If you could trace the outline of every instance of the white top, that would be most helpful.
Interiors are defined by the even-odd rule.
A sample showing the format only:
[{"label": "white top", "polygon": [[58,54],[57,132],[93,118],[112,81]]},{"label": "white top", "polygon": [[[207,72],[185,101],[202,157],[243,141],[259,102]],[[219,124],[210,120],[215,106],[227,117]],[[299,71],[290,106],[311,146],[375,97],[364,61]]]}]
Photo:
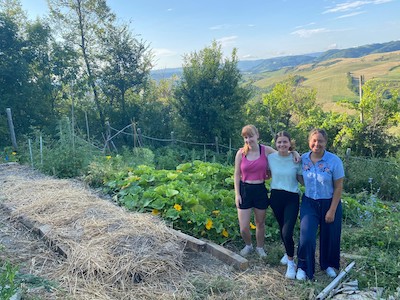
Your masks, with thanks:
[{"label": "white top", "polygon": [[270,186],[271,189],[283,190],[295,193],[299,193],[299,187],[296,174],[302,175],[302,164],[298,163],[296,164],[293,160],[293,155],[291,154],[287,156],[282,156],[277,152],[268,155],[268,161],[272,176],[272,180]]}]

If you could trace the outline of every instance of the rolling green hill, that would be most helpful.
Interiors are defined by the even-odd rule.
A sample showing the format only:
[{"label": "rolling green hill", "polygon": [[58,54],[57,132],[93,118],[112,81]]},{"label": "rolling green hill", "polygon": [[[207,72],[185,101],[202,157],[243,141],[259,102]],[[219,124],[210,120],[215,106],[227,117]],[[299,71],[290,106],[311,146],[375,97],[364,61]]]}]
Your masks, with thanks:
[{"label": "rolling green hill", "polygon": [[317,92],[317,102],[326,110],[341,112],[348,109],[335,103],[341,99],[358,99],[359,96],[349,88],[349,73],[355,82],[359,80],[360,74],[364,76],[365,81],[372,79],[376,79],[384,81],[390,81],[400,88],[400,51],[381,53],[372,54],[357,58],[334,58],[314,63],[304,64],[291,68],[285,68],[274,71],[265,72],[256,74],[245,74],[245,81],[252,81],[255,86],[266,91],[276,83],[281,81],[291,75],[296,75],[305,78],[303,85],[315,88]]}]

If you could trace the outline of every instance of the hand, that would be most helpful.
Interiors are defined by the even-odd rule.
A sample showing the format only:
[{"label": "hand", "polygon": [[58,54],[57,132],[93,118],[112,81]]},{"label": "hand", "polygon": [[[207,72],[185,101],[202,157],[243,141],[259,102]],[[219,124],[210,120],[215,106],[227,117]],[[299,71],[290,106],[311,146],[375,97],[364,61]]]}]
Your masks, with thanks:
[{"label": "hand", "polygon": [[335,212],[331,211],[333,210],[328,210],[325,216],[325,222],[328,223],[333,223],[335,218]]},{"label": "hand", "polygon": [[242,204],[242,199],[240,194],[236,196],[235,199],[235,203],[237,208],[239,208],[239,205]]},{"label": "hand", "polygon": [[301,158],[300,154],[296,151],[292,151],[293,155],[293,159],[295,163],[299,163],[301,162]]}]

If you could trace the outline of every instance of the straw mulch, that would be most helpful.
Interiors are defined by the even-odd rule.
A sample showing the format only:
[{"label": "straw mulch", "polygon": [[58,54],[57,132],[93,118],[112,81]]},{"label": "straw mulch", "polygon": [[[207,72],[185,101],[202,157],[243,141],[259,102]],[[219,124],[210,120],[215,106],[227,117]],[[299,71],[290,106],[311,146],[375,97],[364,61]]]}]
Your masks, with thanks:
[{"label": "straw mulch", "polygon": [[[67,258],[57,271],[56,278],[62,281],[72,295],[80,299],[110,299],[169,298],[177,293],[181,279],[183,271],[183,255],[184,243],[160,220],[148,214],[129,213],[109,202],[101,199],[77,182],[55,179],[38,175],[23,166],[12,166],[13,171],[2,184],[1,193],[8,205],[14,208],[13,217],[24,216],[39,224],[47,224],[51,226],[49,236],[67,249]],[[3,166],[0,172],[6,172],[11,166]]]},{"label": "straw mulch", "polygon": [[0,200],[13,209],[12,218],[24,216],[40,224],[48,224],[51,229],[48,236],[67,250],[67,258],[60,257],[52,262],[46,271],[45,261],[37,274],[58,282],[67,294],[53,299],[97,299],[230,299],[307,299],[309,291],[299,286],[297,282],[284,279],[284,269],[271,268],[264,262],[254,257],[249,257],[251,266],[246,272],[239,272],[204,253],[196,253],[184,251],[184,241],[180,240],[161,220],[149,214],[127,212],[113,203],[102,198],[77,181],[56,179],[42,175],[28,167],[15,164],[0,164]]}]

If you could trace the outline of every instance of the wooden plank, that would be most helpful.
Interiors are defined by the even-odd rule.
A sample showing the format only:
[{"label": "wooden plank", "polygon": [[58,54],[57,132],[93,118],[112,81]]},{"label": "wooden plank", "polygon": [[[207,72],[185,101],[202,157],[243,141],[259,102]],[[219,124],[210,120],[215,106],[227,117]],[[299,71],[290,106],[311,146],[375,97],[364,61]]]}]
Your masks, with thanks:
[{"label": "wooden plank", "polygon": [[207,245],[206,252],[211,254],[212,255],[225,263],[234,267],[237,269],[242,270],[246,270],[249,266],[249,264],[248,260],[237,254],[221,246],[211,242],[207,242]]},{"label": "wooden plank", "polygon": [[206,242],[198,239],[182,232],[172,229],[175,234],[179,237],[186,241],[186,247],[194,251],[199,252],[204,252],[206,249]]}]

